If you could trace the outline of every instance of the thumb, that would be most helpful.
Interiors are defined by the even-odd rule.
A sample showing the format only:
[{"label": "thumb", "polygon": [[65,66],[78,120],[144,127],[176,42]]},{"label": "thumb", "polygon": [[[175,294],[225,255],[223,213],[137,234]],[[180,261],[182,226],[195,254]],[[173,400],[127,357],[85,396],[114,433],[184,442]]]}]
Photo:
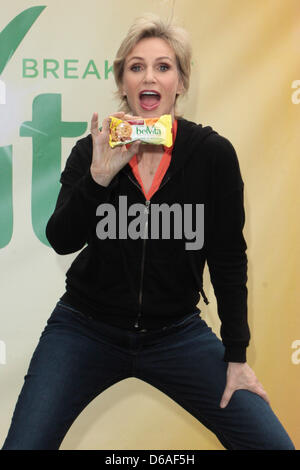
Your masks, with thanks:
[{"label": "thumb", "polygon": [[220,405],[221,408],[225,408],[228,404],[233,394],[234,390],[226,386],[221,400]]},{"label": "thumb", "polygon": [[126,158],[127,156],[130,160],[136,153],[137,155],[139,148],[140,143],[141,145],[141,141],[136,141],[131,144],[126,153]]}]

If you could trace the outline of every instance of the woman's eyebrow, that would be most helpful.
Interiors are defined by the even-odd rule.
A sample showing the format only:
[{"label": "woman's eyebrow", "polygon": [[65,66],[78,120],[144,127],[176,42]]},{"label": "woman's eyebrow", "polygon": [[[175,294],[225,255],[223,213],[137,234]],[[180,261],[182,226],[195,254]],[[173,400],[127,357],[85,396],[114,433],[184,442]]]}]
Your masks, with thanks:
[{"label": "woman's eyebrow", "polygon": [[132,60],[143,60],[143,58],[141,57],[136,56],[129,58],[128,61],[129,62]]},{"label": "woman's eyebrow", "polygon": [[161,56],[163,57],[159,57],[155,60],[163,60],[167,59],[171,61],[173,61],[171,60],[173,59],[168,56]]},{"label": "woman's eyebrow", "polygon": [[[130,58],[129,57],[128,62],[130,62],[132,60],[138,60],[143,61],[144,59],[143,57],[135,56]],[[155,59],[156,61],[168,59],[169,60],[172,62],[172,59],[170,57],[166,56],[161,56],[163,57],[159,57]]]}]

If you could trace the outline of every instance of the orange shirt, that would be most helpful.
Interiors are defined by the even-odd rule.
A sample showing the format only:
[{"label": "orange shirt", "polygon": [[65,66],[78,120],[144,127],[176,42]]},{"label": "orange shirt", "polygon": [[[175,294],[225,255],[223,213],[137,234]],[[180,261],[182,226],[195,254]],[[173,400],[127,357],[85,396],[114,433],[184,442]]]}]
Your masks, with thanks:
[{"label": "orange shirt", "polygon": [[135,154],[129,162],[133,173],[136,178],[140,184],[146,199],[149,200],[159,187],[162,180],[169,166],[171,160],[171,156],[173,148],[177,133],[177,120],[174,120],[172,129],[173,139],[173,143],[172,147],[164,147],[165,152],[164,153],[161,160],[153,179],[151,187],[148,193],[146,194],[140,174],[138,168],[137,156]]}]

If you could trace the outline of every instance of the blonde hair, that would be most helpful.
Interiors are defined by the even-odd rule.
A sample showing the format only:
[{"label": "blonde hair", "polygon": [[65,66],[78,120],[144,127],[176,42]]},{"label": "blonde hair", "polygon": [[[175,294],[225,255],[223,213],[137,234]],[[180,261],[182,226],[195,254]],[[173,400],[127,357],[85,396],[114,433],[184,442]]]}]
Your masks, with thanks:
[{"label": "blonde hair", "polygon": [[[128,105],[126,96],[124,96],[121,90],[125,61],[127,56],[138,42],[143,39],[154,37],[163,39],[171,46],[174,51],[176,58],[178,72],[183,84],[184,90],[183,95],[186,94],[189,88],[191,67],[191,58],[192,52],[188,32],[170,21],[163,21],[159,16],[152,14],[147,14],[135,19],[117,52],[113,65],[115,81],[118,89],[116,95],[119,99],[121,103],[120,109],[126,112],[130,111]],[[177,95],[176,102],[178,97]]]}]

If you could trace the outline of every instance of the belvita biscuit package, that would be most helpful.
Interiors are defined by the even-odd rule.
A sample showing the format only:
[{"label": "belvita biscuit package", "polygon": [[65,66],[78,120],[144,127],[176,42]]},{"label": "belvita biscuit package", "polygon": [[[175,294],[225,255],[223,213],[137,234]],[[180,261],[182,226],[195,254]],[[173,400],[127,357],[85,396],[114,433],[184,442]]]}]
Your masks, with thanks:
[{"label": "belvita biscuit package", "polygon": [[133,120],[124,120],[111,116],[109,145],[113,148],[120,145],[126,145],[138,140],[145,144],[163,145],[167,147],[172,147],[172,119],[171,115],[163,115],[158,118],[149,118]]}]

